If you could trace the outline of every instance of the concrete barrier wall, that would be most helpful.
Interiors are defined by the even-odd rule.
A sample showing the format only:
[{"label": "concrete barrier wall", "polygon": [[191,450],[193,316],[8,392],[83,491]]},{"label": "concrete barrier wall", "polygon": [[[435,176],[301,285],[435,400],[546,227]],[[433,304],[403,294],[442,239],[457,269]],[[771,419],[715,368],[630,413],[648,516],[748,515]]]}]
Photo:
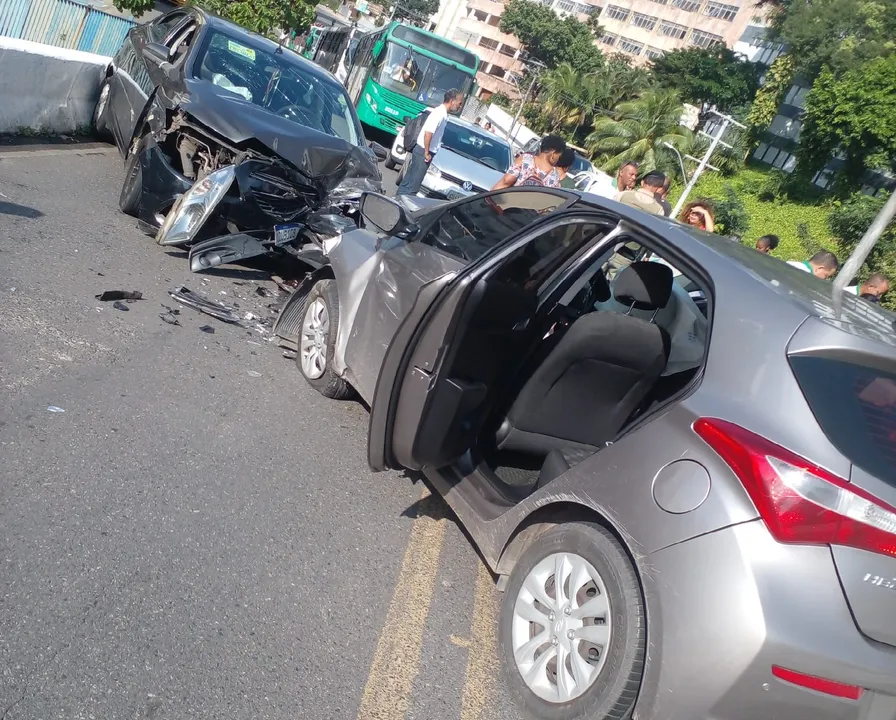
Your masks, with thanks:
[{"label": "concrete barrier wall", "polygon": [[29,41],[0,37],[0,133],[14,133],[26,128],[37,131],[59,134],[70,134],[90,125],[101,81],[112,58],[101,55],[55,47]]}]

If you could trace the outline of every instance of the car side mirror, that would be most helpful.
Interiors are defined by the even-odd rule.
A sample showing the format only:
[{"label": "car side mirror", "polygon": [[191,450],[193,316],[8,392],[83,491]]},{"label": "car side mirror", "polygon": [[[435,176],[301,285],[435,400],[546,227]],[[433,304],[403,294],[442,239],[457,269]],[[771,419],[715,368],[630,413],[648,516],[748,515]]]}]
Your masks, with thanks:
[{"label": "car side mirror", "polygon": [[383,232],[404,239],[408,238],[417,230],[417,226],[410,220],[404,208],[396,201],[381,194],[366,192],[362,194],[360,205],[360,213],[366,222]]},{"label": "car side mirror", "polygon": [[161,43],[151,42],[143,47],[142,52],[145,58],[154,63],[161,66],[169,63],[170,57],[170,51],[168,47]]},{"label": "car side mirror", "polygon": [[377,160],[381,162],[387,159],[389,154],[389,150],[385,147],[376,141],[369,142],[369,146],[373,152],[377,159]]}]

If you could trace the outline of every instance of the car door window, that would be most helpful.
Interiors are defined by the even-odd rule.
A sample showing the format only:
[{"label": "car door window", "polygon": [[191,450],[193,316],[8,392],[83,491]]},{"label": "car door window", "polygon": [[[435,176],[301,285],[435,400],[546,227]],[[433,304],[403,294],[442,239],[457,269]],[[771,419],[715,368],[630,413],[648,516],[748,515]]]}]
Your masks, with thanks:
[{"label": "car door window", "polygon": [[537,220],[542,216],[566,205],[571,200],[563,195],[539,191],[511,190],[506,192],[476,197],[443,211],[429,229],[418,240],[467,262],[473,262],[494,247]]},{"label": "car door window", "polygon": [[190,23],[176,31],[170,36],[166,45],[169,46],[171,62],[176,65],[186,54],[195,39],[197,32],[197,25],[194,23]]},{"label": "car door window", "polygon": [[170,34],[188,15],[182,11],[175,11],[158,19],[149,26],[149,38],[151,42],[164,43]]}]

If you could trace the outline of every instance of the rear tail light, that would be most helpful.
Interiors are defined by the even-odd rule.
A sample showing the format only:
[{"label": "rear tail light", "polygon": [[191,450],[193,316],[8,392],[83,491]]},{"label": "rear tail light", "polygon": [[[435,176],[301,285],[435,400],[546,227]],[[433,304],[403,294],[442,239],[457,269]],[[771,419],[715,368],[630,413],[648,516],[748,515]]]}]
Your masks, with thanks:
[{"label": "rear tail light", "polygon": [[858,700],[862,693],[862,688],[815,676],[809,675],[777,666],[772,666],[772,673],[775,677],[798,686],[837,697],[853,700]]},{"label": "rear tail light", "polygon": [[694,430],[728,464],[744,486],[773,537],[779,542],[786,543],[848,546],[896,557],[896,509],[840,478],[760,436],[731,423],[713,418],[701,418],[694,425]]}]

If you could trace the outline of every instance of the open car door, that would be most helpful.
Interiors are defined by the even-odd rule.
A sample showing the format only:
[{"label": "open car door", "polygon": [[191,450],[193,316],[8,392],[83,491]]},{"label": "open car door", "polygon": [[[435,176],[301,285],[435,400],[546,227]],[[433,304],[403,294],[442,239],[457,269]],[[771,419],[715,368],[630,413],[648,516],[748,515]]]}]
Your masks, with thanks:
[{"label": "open car door", "polygon": [[512,380],[520,360],[545,331],[541,321],[535,322],[539,291],[586,246],[599,242],[614,225],[606,219],[571,217],[564,213],[549,223],[540,223],[513,240],[498,246],[453,276],[442,277],[422,286],[415,303],[391,341],[379,373],[371,407],[368,441],[368,462],[374,470],[403,467],[413,469],[444,467],[460,458],[475,445],[493,406]]}]

